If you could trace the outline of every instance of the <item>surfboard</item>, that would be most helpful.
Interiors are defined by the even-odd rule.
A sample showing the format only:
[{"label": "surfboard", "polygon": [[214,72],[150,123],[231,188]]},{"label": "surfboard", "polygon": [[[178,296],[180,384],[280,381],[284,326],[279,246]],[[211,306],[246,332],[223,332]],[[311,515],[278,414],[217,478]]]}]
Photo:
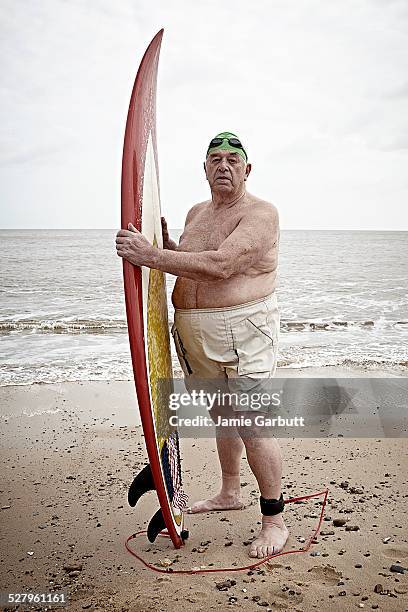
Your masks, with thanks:
[{"label": "surfboard", "polygon": [[[166,529],[175,547],[180,548],[188,534],[183,525],[183,510],[186,506],[187,498],[182,489],[180,452],[178,432],[169,425],[168,394],[172,392],[172,373],[165,275],[160,271],[133,265],[123,259],[124,288],[130,348],[137,398],[149,462],[135,478],[129,489],[128,498],[130,506],[135,506],[144,493],[150,490],[156,490],[160,507],[150,521],[147,531],[148,538],[152,543],[161,531]],[[131,222],[156,248],[163,248],[156,129],[156,93],[159,56],[163,33],[163,28],[155,36],[148,47],[139,66],[131,96],[125,131],[122,164],[121,207],[121,227],[126,230]]]}]

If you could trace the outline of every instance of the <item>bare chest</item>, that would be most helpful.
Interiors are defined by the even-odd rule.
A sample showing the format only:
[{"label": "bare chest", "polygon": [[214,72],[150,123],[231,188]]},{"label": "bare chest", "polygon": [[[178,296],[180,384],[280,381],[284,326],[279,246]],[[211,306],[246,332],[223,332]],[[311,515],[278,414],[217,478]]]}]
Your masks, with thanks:
[{"label": "bare chest", "polygon": [[217,250],[223,242],[234,230],[240,221],[242,214],[235,213],[229,217],[225,214],[219,217],[213,218],[205,218],[200,214],[190,222],[185,229],[180,239],[179,246],[179,250],[191,252],[197,252],[207,250]]}]

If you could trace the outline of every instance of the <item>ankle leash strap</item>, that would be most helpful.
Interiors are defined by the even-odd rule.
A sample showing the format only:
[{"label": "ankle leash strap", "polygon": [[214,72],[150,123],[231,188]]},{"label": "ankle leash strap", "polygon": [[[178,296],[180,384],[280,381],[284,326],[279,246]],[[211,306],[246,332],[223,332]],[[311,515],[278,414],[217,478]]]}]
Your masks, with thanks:
[{"label": "ankle leash strap", "polygon": [[266,499],[260,496],[260,503],[261,513],[266,516],[272,516],[281,513],[283,510],[285,505],[283,499],[283,494],[281,493],[280,499]]}]

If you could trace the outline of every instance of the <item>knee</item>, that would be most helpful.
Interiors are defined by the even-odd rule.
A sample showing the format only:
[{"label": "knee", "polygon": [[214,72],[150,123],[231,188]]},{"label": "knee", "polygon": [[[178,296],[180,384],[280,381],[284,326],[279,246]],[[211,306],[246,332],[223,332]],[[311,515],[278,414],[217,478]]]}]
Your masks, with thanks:
[{"label": "knee", "polygon": [[260,435],[261,432],[255,427],[239,427],[238,430],[240,436],[248,452],[249,451],[253,450],[255,451],[263,446],[264,442]]}]

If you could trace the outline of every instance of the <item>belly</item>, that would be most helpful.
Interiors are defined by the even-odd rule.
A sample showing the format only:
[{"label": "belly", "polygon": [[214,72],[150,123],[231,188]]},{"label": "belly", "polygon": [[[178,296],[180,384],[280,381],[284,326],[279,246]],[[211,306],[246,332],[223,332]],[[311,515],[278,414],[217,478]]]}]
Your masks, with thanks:
[{"label": "belly", "polygon": [[248,302],[259,299],[268,295],[274,291],[276,286],[276,271],[255,275],[253,276],[235,276],[229,279],[220,281],[202,282],[194,281],[186,278],[178,277],[172,295],[172,301],[175,308],[185,309],[206,308],[215,308],[232,306]]}]

